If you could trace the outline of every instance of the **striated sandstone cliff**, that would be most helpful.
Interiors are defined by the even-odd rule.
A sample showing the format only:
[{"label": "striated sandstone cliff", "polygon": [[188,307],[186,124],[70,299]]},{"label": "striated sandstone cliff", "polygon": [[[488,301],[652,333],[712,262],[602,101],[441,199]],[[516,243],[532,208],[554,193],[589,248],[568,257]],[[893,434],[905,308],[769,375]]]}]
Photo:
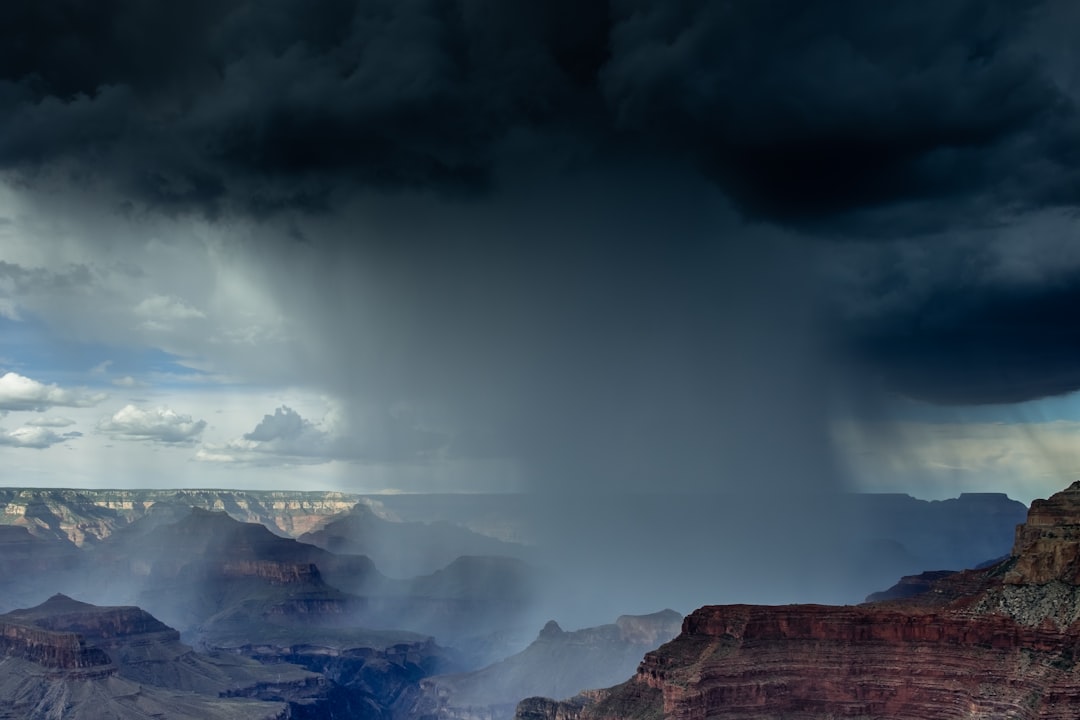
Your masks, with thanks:
[{"label": "striated sandstone cliff", "polygon": [[109,657],[100,648],[88,647],[78,634],[71,632],[56,632],[33,626],[0,621],[0,652],[7,656],[17,657],[50,669],[80,671],[80,675],[104,676],[116,672]]},{"label": "striated sandstone cliff", "polygon": [[678,638],[646,655],[631,680],[592,696],[562,703],[533,699],[518,706],[518,720],[604,720],[618,718],[738,719],[742,720],[843,718],[904,720],[969,719],[1063,720],[1080,714],[1080,482],[1032,507],[1026,524],[1018,528],[1011,557],[986,569],[908,578],[879,602],[845,607],[801,605],[771,607],[740,605],[703,607],[686,618]]},{"label": "striated sandstone cliff", "polygon": [[[351,716],[335,696],[336,688],[314,673],[280,662],[271,667],[237,656],[200,653],[182,643],[178,632],[137,607],[99,607],[56,594],[40,605],[0,615],[0,718],[6,717],[167,718],[322,717],[335,720]],[[15,714],[4,715],[5,703]],[[139,714],[152,706],[155,713]]]},{"label": "striated sandstone cliff", "polygon": [[24,526],[37,536],[67,539],[79,546],[98,543],[118,530],[145,516],[156,505],[171,505],[225,512],[237,520],[262,524],[280,535],[295,536],[311,531],[331,517],[347,512],[364,499],[357,495],[327,491],[249,491],[202,489],[165,489],[88,490],[20,488],[0,488],[0,524]]}]

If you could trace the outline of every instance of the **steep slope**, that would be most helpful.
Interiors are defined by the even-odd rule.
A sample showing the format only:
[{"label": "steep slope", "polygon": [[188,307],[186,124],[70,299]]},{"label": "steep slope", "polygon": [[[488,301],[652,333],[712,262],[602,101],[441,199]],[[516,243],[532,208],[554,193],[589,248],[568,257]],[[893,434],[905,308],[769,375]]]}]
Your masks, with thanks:
[{"label": "steep slope", "polygon": [[201,654],[181,642],[179,633],[137,607],[102,607],[76,601],[63,595],[56,595],[36,607],[16,610],[0,617],[0,621],[35,627],[55,633],[71,633],[77,635],[85,646],[105,654],[119,676],[138,683],[213,696],[235,696],[258,697],[264,688],[275,685],[292,697],[306,699],[317,696],[322,689],[320,677],[295,666],[279,665],[272,668],[237,656]]},{"label": "steep slope", "polygon": [[0,656],[0,718],[15,720],[135,720],[165,719],[172,720],[287,720],[290,708],[284,703],[271,703],[248,699],[216,698],[143,686],[114,675],[95,677],[43,668],[39,665],[19,658]]},{"label": "steep slope", "polygon": [[1080,650],[1080,482],[1031,507],[1027,523],[1017,529],[1011,557],[989,568],[924,578],[926,592],[861,606],[708,606],[687,616],[677,639],[646,655],[631,681],[594,695],[564,703],[534,697],[518,706],[520,720],[627,718],[708,718],[824,720],[830,718],[946,719],[1013,718],[1020,720],[1075,718],[1080,709],[1080,684],[1075,667]]},{"label": "steep slope", "polygon": [[[149,718],[229,720],[267,720],[290,717],[289,704],[255,699],[259,686],[255,671],[233,673],[233,680],[247,679],[246,684],[237,684],[254,697],[247,699],[223,697],[229,688],[215,688],[210,692],[177,691],[160,683],[143,683],[125,676],[126,661],[117,661],[93,640],[105,641],[115,649],[152,646],[173,631],[136,608],[96,608],[59,596],[40,606],[0,616],[0,718],[38,719],[55,718],[138,720]],[[293,683],[304,689],[310,678],[297,668],[286,668],[280,688]],[[269,679],[270,670],[261,668],[263,682]],[[201,669],[198,659],[193,657],[195,668]]]},{"label": "steep slope", "polygon": [[539,694],[564,697],[591,687],[602,687],[618,681],[632,673],[643,653],[673,638],[679,631],[681,616],[673,611],[668,610],[644,616],[622,616],[613,624],[565,633],[553,620],[544,627],[535,641],[520,653],[475,672],[426,678],[404,695],[393,706],[397,720],[500,720],[512,718],[516,704],[523,698]]},{"label": "steep slope", "polygon": [[[88,554],[86,591],[98,602],[141,605],[182,631],[212,627],[215,622],[240,618],[248,625],[272,618],[318,623],[351,624],[355,615],[365,609],[365,601],[326,582],[326,576],[357,591],[381,588],[386,581],[367,557],[337,556],[310,545],[275,535],[260,524],[238,522],[224,513],[191,508],[177,522],[159,522],[148,517],[103,542]],[[115,578],[113,583],[103,586],[94,579],[103,576]],[[139,527],[145,521],[151,525],[147,530]]]}]

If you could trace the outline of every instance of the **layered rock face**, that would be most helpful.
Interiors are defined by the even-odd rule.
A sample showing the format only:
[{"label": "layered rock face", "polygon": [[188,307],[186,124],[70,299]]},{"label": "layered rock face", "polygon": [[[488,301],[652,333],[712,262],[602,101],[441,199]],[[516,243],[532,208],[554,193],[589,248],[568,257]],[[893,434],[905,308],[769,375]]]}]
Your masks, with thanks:
[{"label": "layered rock face", "polygon": [[78,634],[70,632],[57,632],[31,626],[0,621],[0,652],[52,669],[79,671],[85,676],[106,675],[114,673],[115,669],[108,655],[98,648],[88,647]]},{"label": "layered rock face", "polygon": [[[0,615],[0,718],[65,718],[131,720],[152,717],[183,719],[261,719],[301,717],[293,710],[333,708],[325,683],[318,676],[293,666],[279,665],[271,669],[251,661],[213,657],[198,653],[179,642],[179,634],[137,607],[96,607],[58,594],[40,605]],[[324,714],[335,718],[347,715]]]},{"label": "layered rock face", "polygon": [[157,505],[172,505],[222,511],[243,522],[259,523],[282,535],[295,536],[311,531],[331,517],[347,512],[364,499],[357,495],[337,492],[190,490],[88,490],[0,488],[0,524],[24,526],[37,536],[64,538],[79,546],[96,543],[144,516]]},{"label": "layered rock face", "polygon": [[1012,557],[986,569],[909,578],[883,601],[856,606],[705,606],[686,618],[678,638],[647,655],[630,681],[590,697],[563,704],[533,699],[517,708],[519,720],[592,720],[620,718],[736,718],[741,720],[854,718],[908,720],[996,718],[1063,720],[1080,714],[1080,483],[1032,507],[1026,524],[1018,528]]},{"label": "layered rock face", "polygon": [[1013,552],[1015,561],[1004,578],[1005,583],[1013,585],[1039,585],[1058,580],[1073,585],[1080,584],[1080,482],[1047,500],[1035,500],[1032,504],[1026,523],[1018,527]]}]

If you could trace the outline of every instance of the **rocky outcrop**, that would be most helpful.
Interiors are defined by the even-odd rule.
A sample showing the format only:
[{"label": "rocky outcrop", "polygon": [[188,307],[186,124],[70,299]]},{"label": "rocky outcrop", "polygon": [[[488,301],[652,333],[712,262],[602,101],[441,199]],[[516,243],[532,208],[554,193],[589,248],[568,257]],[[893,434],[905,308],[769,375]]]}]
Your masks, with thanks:
[{"label": "rocky outcrop", "polygon": [[[515,707],[522,698],[544,694],[561,697],[617,682],[633,671],[643,653],[669,640],[679,632],[682,617],[671,609],[649,615],[622,616],[613,624],[567,632],[552,620],[544,626],[535,641],[523,651],[480,670],[468,673],[427,678],[401,696],[394,707],[395,717],[401,720],[501,720],[513,717]],[[572,720],[560,714],[558,720]],[[533,709],[538,713],[542,704]]]},{"label": "rocky outcrop", "polygon": [[1034,500],[1029,512],[1027,522],[1017,528],[1013,552],[1015,561],[1004,578],[1004,583],[1012,585],[1040,585],[1056,580],[1072,585],[1080,584],[1080,482],[1076,482],[1065,491],[1045,500]]},{"label": "rocky outcrop", "polygon": [[[17,703],[40,693],[29,685],[36,672],[39,684],[53,685],[55,696],[38,697],[36,702],[59,703],[58,717],[79,716],[60,699],[88,691],[104,699],[107,709],[90,709],[88,717],[125,717],[138,709],[125,706],[129,697],[145,697],[168,711],[162,717],[190,717],[185,707],[197,712],[192,716],[216,717],[219,710],[229,717],[351,718],[353,708],[339,696],[336,686],[316,674],[280,661],[270,666],[233,655],[199,653],[181,642],[179,633],[137,607],[100,607],[57,595],[37,606],[0,616],[0,653],[6,660],[5,669],[22,675],[28,681],[4,695],[7,683],[0,679],[0,697]],[[246,698],[263,702],[221,702],[220,698]]]},{"label": "rocky outcrop", "polygon": [[583,711],[591,704],[606,696],[603,692],[592,691],[580,694],[566,701],[558,701],[543,697],[533,697],[523,700],[517,707],[515,717],[519,720],[580,720]]},{"label": "rocky outcrop", "polygon": [[[178,521],[154,526],[142,533],[137,525],[113,535],[88,553],[87,578],[79,593],[98,602],[112,604],[138,604],[185,633],[225,614],[243,617],[246,625],[260,620],[265,613],[294,614],[312,620],[324,609],[336,617],[364,610],[363,599],[337,589],[330,581],[346,583],[350,589],[379,588],[384,580],[367,557],[336,556],[321,549],[273,534],[261,524],[239,522],[224,513],[190,507]],[[114,588],[94,581],[101,575],[125,579]]]},{"label": "rocky outcrop", "polygon": [[[264,627],[263,639],[257,642],[240,637],[216,639],[215,649],[256,659],[272,667],[285,663],[301,666],[320,675],[335,686],[340,704],[351,709],[345,717],[389,718],[389,706],[408,688],[425,676],[448,670],[449,662],[446,651],[427,638],[406,633],[376,632],[345,628],[329,630],[310,628],[301,630],[278,626]],[[309,715],[322,720],[327,715]]]},{"label": "rocky outcrop", "polygon": [[20,658],[49,669],[80,671],[80,675],[102,676],[114,673],[115,669],[108,655],[98,648],[88,647],[78,634],[70,632],[56,632],[37,627],[0,621],[0,652],[6,655]]},{"label": "rocky outcrop", "polygon": [[999,718],[1055,720],[1075,717],[1080,709],[1080,591],[1080,487],[1080,483],[1032,506],[1027,523],[1017,530],[1012,556],[990,567],[956,573],[940,573],[908,578],[880,601],[857,606],[788,605],[782,606],[727,605],[702,607],[686,618],[678,638],[645,656],[632,679],[595,696],[584,710],[580,699],[570,704],[530,701],[518,706],[520,720],[593,720],[621,718],[737,719],[794,718],[817,720],[840,717],[900,720]]}]

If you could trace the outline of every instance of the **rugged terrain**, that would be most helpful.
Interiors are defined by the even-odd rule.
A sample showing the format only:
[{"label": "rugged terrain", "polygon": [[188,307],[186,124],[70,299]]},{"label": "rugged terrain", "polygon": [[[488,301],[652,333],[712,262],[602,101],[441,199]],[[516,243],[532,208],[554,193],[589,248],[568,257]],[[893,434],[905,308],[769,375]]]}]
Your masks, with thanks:
[{"label": "rugged terrain", "polygon": [[1080,650],[1080,482],[1032,506],[1026,523],[1017,528],[1011,556],[987,568],[910,579],[888,599],[857,606],[705,606],[688,616],[677,639],[647,654],[629,682],[564,703],[534,697],[518,705],[518,720],[594,720],[620,718],[731,718],[739,720],[857,718],[919,719],[976,718],[1054,719],[1075,718],[1080,710],[1080,683],[1076,676]]},{"label": "rugged terrain", "polygon": [[[239,522],[223,512],[190,508],[172,523],[144,518],[104,540],[87,553],[81,576],[72,580],[74,589],[98,602],[140,605],[189,635],[192,641],[214,643],[217,636],[244,634],[302,639],[311,628],[324,627],[414,631],[412,637],[435,634],[444,645],[518,625],[529,600],[533,571],[518,559],[493,557],[460,557],[438,572],[408,580],[386,578],[365,555],[339,555],[293,539],[277,536],[260,524]],[[104,575],[119,581],[103,587],[95,580]]]},{"label": "rugged terrain", "polygon": [[461,556],[500,556],[528,559],[530,547],[503,541],[477,533],[446,521],[423,522],[411,521],[392,522],[378,515],[373,507],[365,502],[359,502],[348,511],[320,521],[315,528],[298,536],[297,540],[317,546],[338,554],[365,554],[372,558],[381,571],[392,577],[402,578],[433,573],[443,568]]},{"label": "rugged terrain", "polygon": [[89,490],[24,488],[0,488],[0,523],[27,527],[33,535],[66,538],[76,545],[95,544],[145,515],[155,506],[164,505],[222,511],[243,522],[261,523],[281,535],[295,536],[311,530],[326,518],[349,511],[355,504],[362,501],[361,496],[337,492],[207,490],[195,489],[141,489]]},{"label": "rugged terrain", "polygon": [[[128,697],[184,692],[217,699],[222,692],[279,700],[293,717],[313,717],[317,705],[348,716],[486,720],[509,716],[516,700],[530,693],[564,695],[614,682],[630,674],[642,655],[676,631],[642,631],[649,623],[628,615],[611,625],[568,633],[552,622],[528,649],[510,658],[537,636],[536,604],[557,598],[569,608],[591,594],[547,575],[525,560],[536,549],[488,538],[447,521],[458,514],[480,529],[517,525],[532,509],[518,497],[376,499],[342,494],[204,490],[7,490],[0,491],[0,612],[32,606],[59,592],[105,606],[139,606],[163,622],[139,632],[125,631],[116,642],[84,623],[81,629],[33,619],[33,631],[76,633],[91,658],[100,650],[110,659],[102,670],[107,685],[76,693],[66,684],[51,686],[49,697]],[[851,543],[885,582],[923,567],[965,566],[1009,551],[1018,504],[1002,496],[965,496],[954,501],[927,503],[902,496],[852,497]],[[692,570],[670,557],[651,554],[639,535],[648,518],[668,513],[699,533],[696,553],[707,554],[715,517],[710,502],[671,501],[665,504],[646,498],[613,508],[600,498],[602,510],[625,515],[627,536],[604,539],[635,547],[635,561],[623,594],[645,612],[651,606],[647,590],[666,594],[665,576],[714,588],[730,580]],[[5,649],[11,702],[48,702],[30,692],[41,661]],[[262,685],[242,679],[261,662],[316,673],[297,685]],[[587,502],[538,514],[564,522],[586,521],[594,506]],[[589,563],[587,549],[575,548],[588,577],[600,577],[609,596],[624,591]],[[906,594],[919,593],[939,578],[909,580]],[[582,624],[596,623],[549,609],[544,615]],[[48,615],[63,614],[56,598],[44,604]],[[25,627],[30,619],[19,610],[8,622]],[[130,609],[120,614],[131,627],[139,617]],[[982,575],[963,574],[968,585],[982,583]],[[374,555],[402,574],[386,573]],[[213,718],[222,706],[215,705],[201,714]],[[178,718],[199,714],[195,709],[180,710]],[[406,576],[405,570],[431,570]]]},{"label": "rugged terrain", "polygon": [[137,607],[96,607],[58,594],[37,607],[13,611],[0,618],[0,718],[145,718],[150,717],[231,719],[304,717],[316,712],[327,718],[345,717],[334,704],[332,686],[318,675],[292,665],[267,666],[242,658],[199,653],[179,641],[179,633]]},{"label": "rugged terrain", "polygon": [[678,633],[682,617],[677,612],[667,610],[645,616],[621,616],[612,624],[569,632],[562,630],[554,620],[546,624],[534,642],[521,652],[483,669],[468,673],[436,676],[422,680],[398,699],[393,708],[397,720],[500,720],[512,718],[517,701],[531,695],[569,696],[588,688],[609,685],[632,673],[643,653],[669,640]]}]

